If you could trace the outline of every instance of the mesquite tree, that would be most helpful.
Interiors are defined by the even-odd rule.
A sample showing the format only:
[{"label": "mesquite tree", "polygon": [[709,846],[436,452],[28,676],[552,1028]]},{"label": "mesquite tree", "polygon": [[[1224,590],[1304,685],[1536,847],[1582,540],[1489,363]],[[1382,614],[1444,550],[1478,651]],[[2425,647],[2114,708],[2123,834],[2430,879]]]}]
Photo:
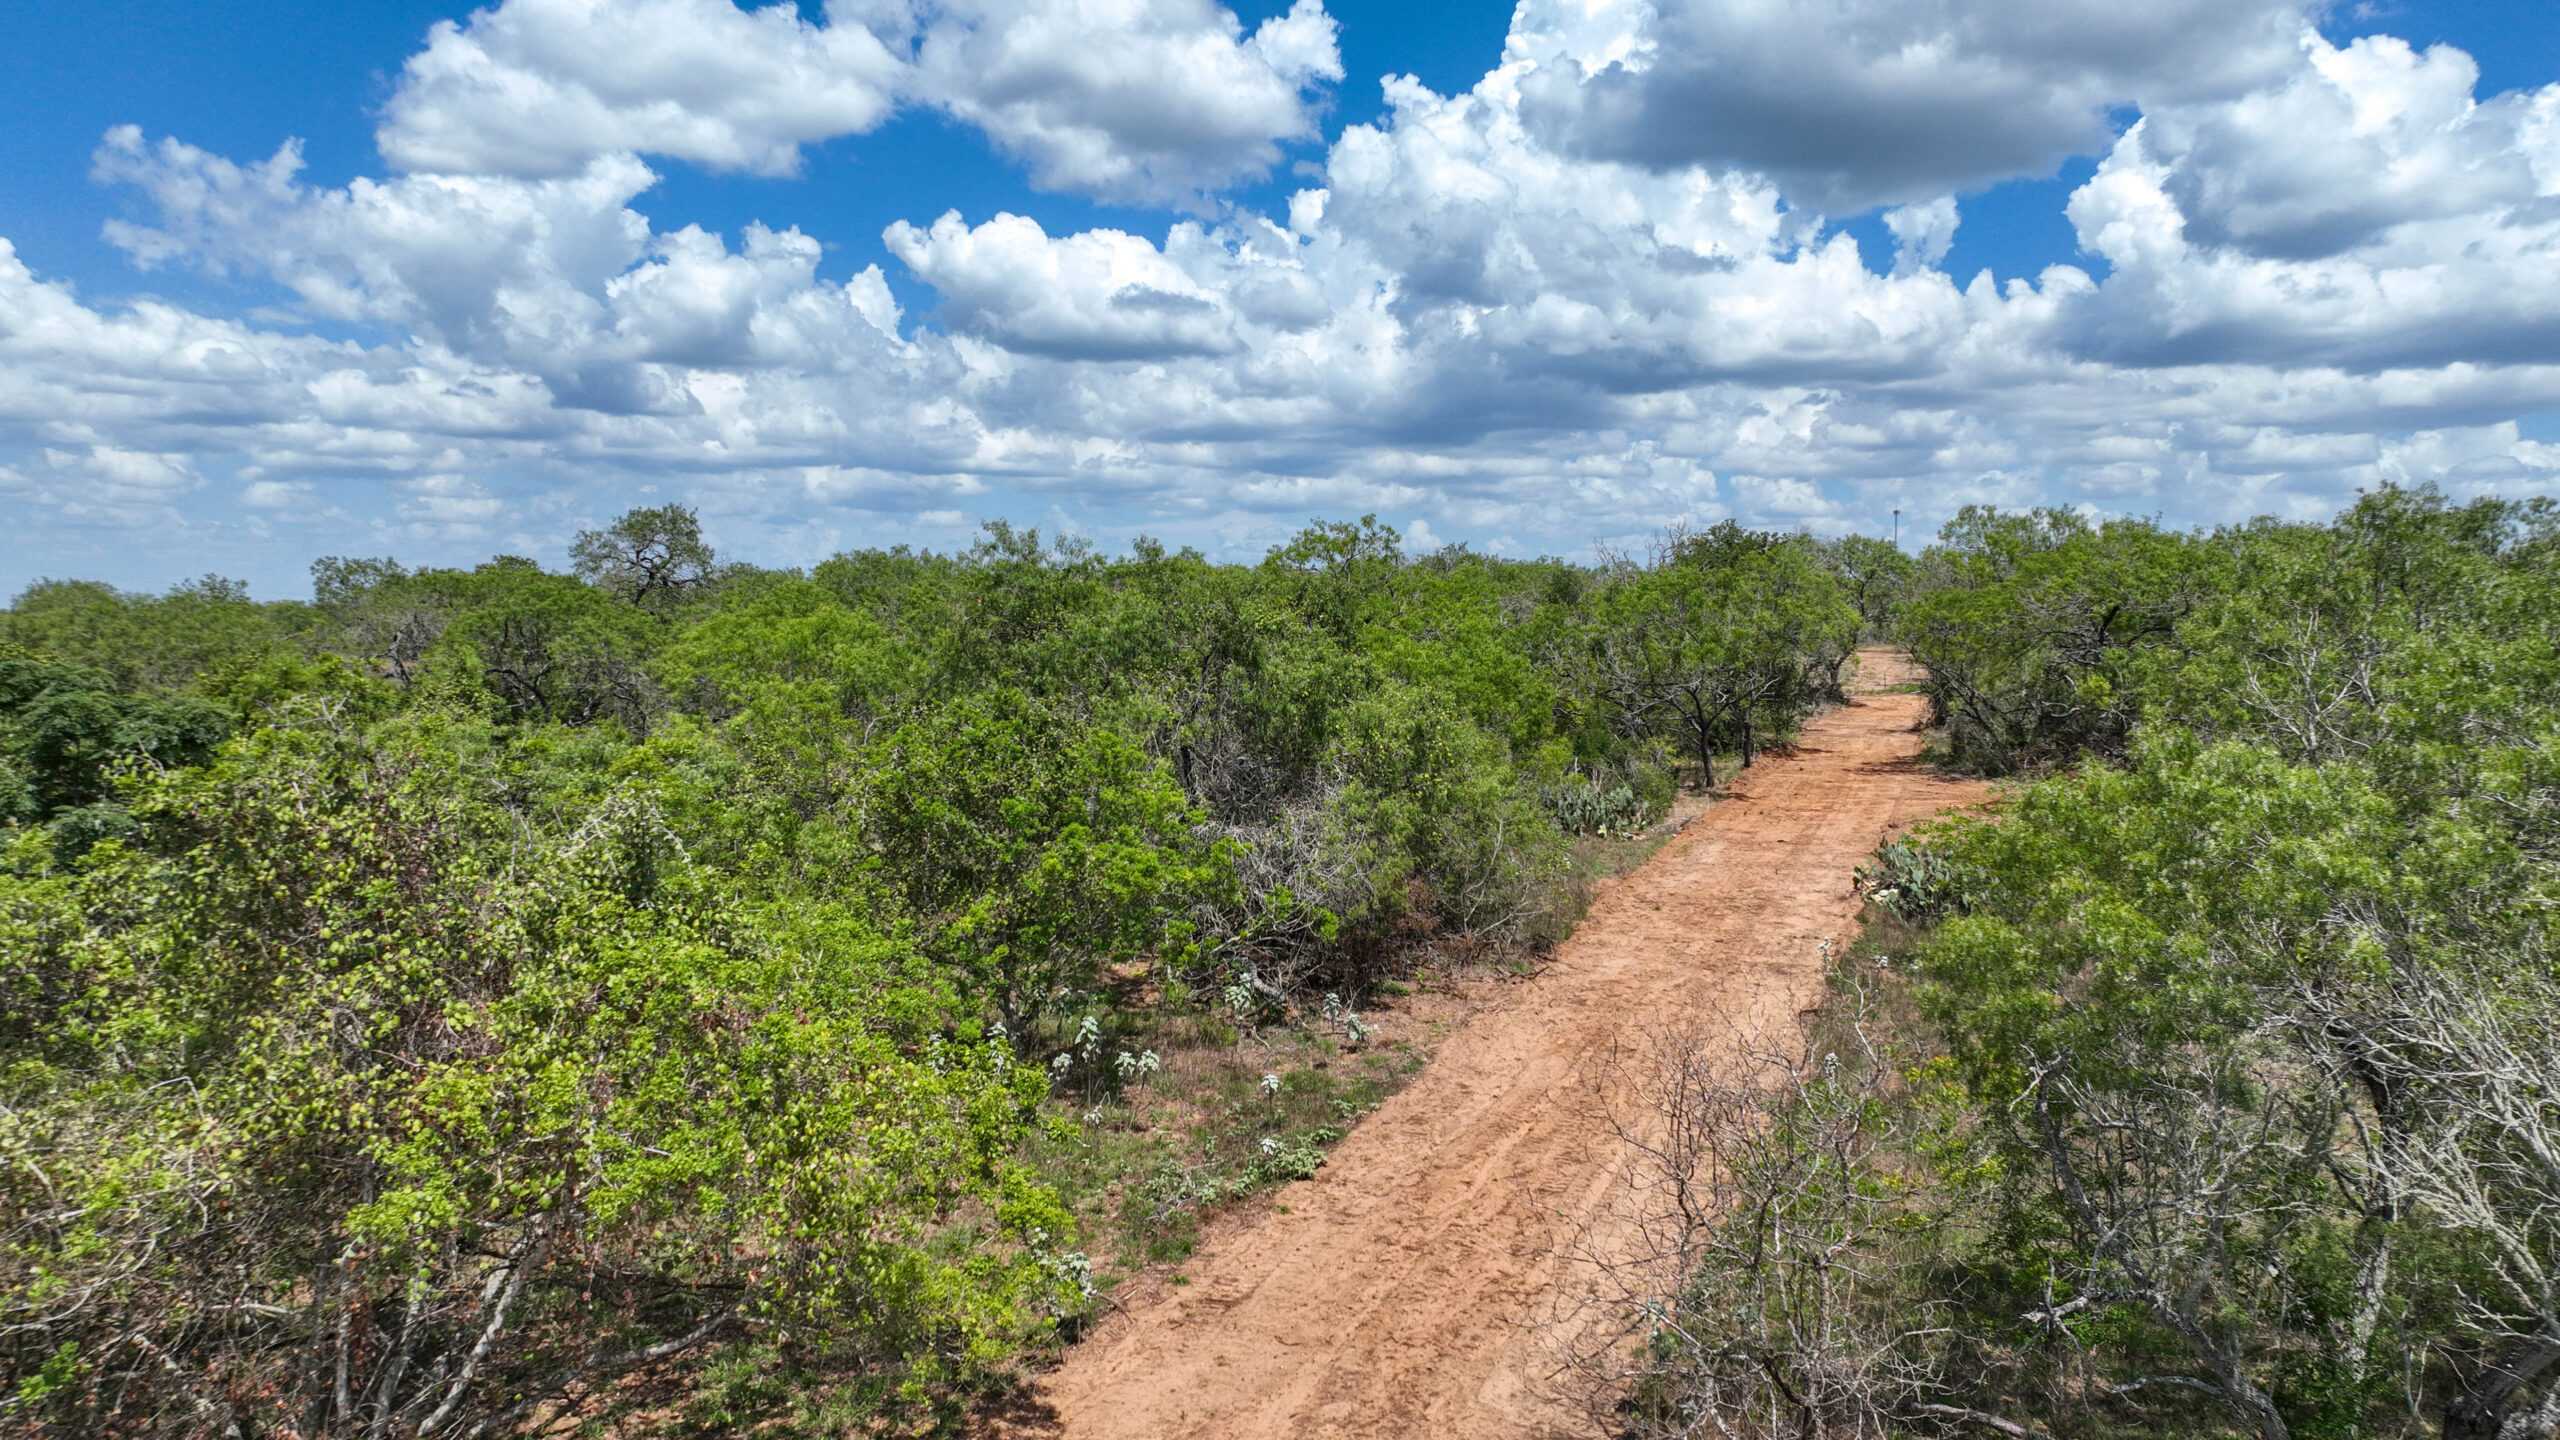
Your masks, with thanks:
[{"label": "mesquite tree", "polygon": [[1672,532],[1646,566],[1617,562],[1592,597],[1582,653],[1585,681],[1627,732],[1675,737],[1698,761],[1704,784],[1714,785],[1716,750],[1731,745],[1747,768],[1765,743],[1783,738],[1803,712],[1834,686],[1840,664],[1854,647],[1860,620],[1836,581],[1805,537],[1750,532],[1727,520],[1702,533]]}]

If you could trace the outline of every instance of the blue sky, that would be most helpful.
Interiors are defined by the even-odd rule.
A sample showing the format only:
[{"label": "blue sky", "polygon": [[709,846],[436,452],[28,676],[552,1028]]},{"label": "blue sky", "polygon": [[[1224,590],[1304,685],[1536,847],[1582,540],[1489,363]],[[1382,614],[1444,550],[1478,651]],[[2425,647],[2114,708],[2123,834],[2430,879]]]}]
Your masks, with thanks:
[{"label": "blue sky", "polygon": [[[142,0],[106,11],[38,0],[0,15],[0,229],[37,268],[107,295],[147,288],[216,307],[244,300],[237,287],[171,284],[184,277],[138,276],[126,255],[98,240],[102,223],[135,212],[137,197],[92,182],[90,153],[108,128],[128,123],[233,156],[264,156],[289,137],[304,140],[308,181],[336,186],[383,169],[373,141],[374,117],[433,22],[466,19],[477,6],[466,3],[357,3]],[[811,146],[801,175],[781,180],[674,163],[651,193],[652,218],[734,232],[750,222],[803,228],[829,246],[821,273],[839,276],[889,259],[879,234],[898,219],[927,221],[952,207],[975,219],[1006,210],[1033,216],[1053,231],[1104,226],[1162,231],[1165,212],[1038,190],[979,134],[942,116],[903,115],[879,131]],[[1326,95],[1324,130],[1375,120],[1383,108],[1377,76],[1409,73],[1444,93],[1467,89],[1499,60],[1510,13],[1502,4],[1407,4],[1389,0],[1341,0],[1326,7],[1341,21],[1345,81]],[[1296,181],[1284,168],[1266,182],[1230,192],[1239,203],[1283,208]],[[1287,9],[1286,0],[1227,6],[1249,27]],[[930,308],[933,292],[892,269],[891,283],[905,301]],[[1289,146],[1297,160],[1321,160],[1320,142]],[[823,22],[824,5],[803,0],[801,13]]]},{"label": "blue sky", "polygon": [[[1511,7],[1351,0],[846,0],[750,17],[722,0],[505,0],[504,5],[142,2],[103,10],[37,1],[0,12],[0,359],[0,500],[23,517],[0,550],[0,591],[64,573],[153,588],[212,569],[284,595],[322,552],[459,562],[506,549],[557,560],[571,532],[632,504],[684,498],[735,553],[790,564],[865,543],[955,544],[994,515],[1119,543],[1141,531],[1246,556],[1310,517],[1376,511],[1423,541],[1559,553],[1721,515],[1825,531],[1928,526],[1966,501],[2062,504],[2196,522],[2325,511],[2377,480],[2431,480],[2463,493],[2540,493],[2560,466],[2560,7],[2506,3],[2307,8],[2274,0],[2167,0],[2138,14],[2093,0],[1817,0],[1776,28],[1729,0],[1537,0]],[[1893,58],[1918,39],[1951,58],[1934,70]]]}]

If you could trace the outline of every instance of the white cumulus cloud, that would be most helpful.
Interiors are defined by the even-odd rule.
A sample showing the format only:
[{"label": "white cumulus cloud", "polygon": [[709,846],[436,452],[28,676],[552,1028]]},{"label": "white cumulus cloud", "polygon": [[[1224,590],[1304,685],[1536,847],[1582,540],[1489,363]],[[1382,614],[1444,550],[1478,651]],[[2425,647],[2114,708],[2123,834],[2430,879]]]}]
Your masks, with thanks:
[{"label": "white cumulus cloud", "polygon": [[406,66],[377,133],[379,148],[395,168],[416,174],[551,179],[584,173],[601,157],[644,154],[775,176],[796,172],[805,146],[874,129],[902,105],[933,107],[981,129],[999,149],[1027,164],[1035,185],[1127,203],[1200,205],[1207,194],[1268,173],[1286,142],[1316,140],[1319,90],[1341,75],[1334,20],[1310,0],[1246,33],[1232,12],[1210,0],[838,0],[822,25],[805,20],[789,2],[744,9],[728,0],[505,0],[460,22],[440,22]]},{"label": "white cumulus cloud", "polygon": [[1342,77],[1334,22],[1318,0],[1302,0],[1246,36],[1232,13],[1208,0],[940,0],[922,20],[916,85],[921,96],[986,132],[999,148],[1029,164],[1034,185],[1126,203],[1179,204],[1269,171],[1284,142],[1317,138],[1313,88]]},{"label": "white cumulus cloud", "polygon": [[2148,364],[2224,361],[2357,367],[2560,362],[2560,84],[2476,101],[2471,57],[2445,47],[2420,53],[2394,37],[2366,37],[2341,48],[2314,37],[2300,66],[2280,84],[2232,100],[2160,108],[2122,138],[2068,208],[2085,248],[2108,259],[2116,273],[2076,316],[2077,347],[2094,356]]},{"label": "white cumulus cloud", "polygon": [[785,175],[796,169],[800,145],[871,129],[890,114],[902,76],[902,61],[860,23],[809,24],[789,2],[745,10],[727,0],[503,0],[503,4],[434,26],[425,49],[407,61],[377,136],[385,159],[407,172],[554,177],[578,172],[597,154],[646,151],[723,169]]},{"label": "white cumulus cloud", "polygon": [[131,126],[110,134],[96,161],[102,177],[135,185],[157,204],[157,224],[113,223],[108,236],[146,265],[184,264],[273,280],[318,318],[392,323],[440,349],[539,375],[563,403],[615,413],[684,413],[700,405],[673,370],[736,367],[842,372],[899,352],[897,307],[875,266],[840,287],[817,281],[818,242],[798,232],[749,227],[739,251],[695,226],[661,235],[630,205],[656,178],[631,156],[601,156],[573,175],[534,180],[497,176],[413,175],[322,190],[298,182],[299,152],[290,144],[266,161],[244,167],[171,140],[149,146]]},{"label": "white cumulus cloud", "polygon": [[953,211],[924,231],[902,221],[887,231],[886,244],[912,271],[942,292],[955,323],[1019,352],[1075,359],[1119,359],[1230,352],[1238,347],[1233,312],[1222,297],[1204,289],[1153,245],[1121,231],[1099,230],[1053,240],[1031,219],[1003,213],[973,230]]},{"label": "white cumulus cloud", "polygon": [[9,494],[75,522],[101,522],[128,528],[171,525],[177,518],[172,502],[204,484],[188,455],[148,453],[99,443],[79,450],[45,447],[24,466],[0,467],[0,494]]}]

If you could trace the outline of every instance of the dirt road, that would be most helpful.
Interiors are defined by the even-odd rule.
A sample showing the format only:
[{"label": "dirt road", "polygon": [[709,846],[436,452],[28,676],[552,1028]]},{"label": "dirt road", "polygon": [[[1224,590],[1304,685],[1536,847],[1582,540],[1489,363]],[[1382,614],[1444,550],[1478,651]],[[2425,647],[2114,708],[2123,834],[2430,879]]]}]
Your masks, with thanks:
[{"label": "dirt road", "polygon": [[[1499,1440],[1589,1433],[1550,1389],[1534,1324],[1574,1275],[1557,1253],[1608,1192],[1613,1159],[1595,1145],[1577,1083],[1591,1057],[1636,1023],[1711,1005],[1745,1024],[1790,1018],[1820,997],[1820,939],[1848,935],[1856,909],[1850,874],[1887,831],[1980,796],[1978,790],[1916,769],[1918,696],[1872,693],[1810,724],[1795,755],[1755,765],[1733,793],[1607,894],[1543,971],[1453,1033],[1425,1072],[1339,1145],[1318,1178],[1288,1187],[1270,1213],[1213,1241],[1181,1268],[1187,1282],[1135,1281],[1121,1308],[1041,1384],[1050,1433],[1072,1440],[1295,1440]],[[1867,688],[1901,679],[1900,666],[1878,654],[1866,664]]]}]

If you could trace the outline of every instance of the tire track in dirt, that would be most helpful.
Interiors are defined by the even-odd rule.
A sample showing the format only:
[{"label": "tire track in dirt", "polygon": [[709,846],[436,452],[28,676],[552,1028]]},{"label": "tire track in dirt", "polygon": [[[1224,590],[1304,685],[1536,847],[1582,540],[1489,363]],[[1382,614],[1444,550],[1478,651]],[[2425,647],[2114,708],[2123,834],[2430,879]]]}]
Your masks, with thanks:
[{"label": "tire track in dirt", "polygon": [[1792,1020],[1821,996],[1820,940],[1850,935],[1857,906],[1850,875],[1888,831],[1981,797],[1981,788],[1918,769],[1920,697],[1873,692],[1907,675],[1894,656],[1869,651],[1857,702],[1810,722],[1794,755],[1764,761],[1655,857],[1609,890],[1546,967],[1450,1035],[1425,1072],[1356,1128],[1315,1179],[1286,1187],[1268,1212],[1210,1242],[1182,1267],[1186,1286],[1155,1276],[1130,1282],[1115,1312],[1039,1383],[1036,1404],[1007,1431],[1075,1440],[1388,1440],[1497,1440],[1590,1433],[1586,1413],[1556,1394],[1536,1325],[1575,1282],[1576,1267],[1558,1254],[1605,1207],[1617,1159],[1596,1142],[1580,1083],[1592,1059],[1640,1025],[1688,1012],[1719,1011],[1747,1029]]}]

